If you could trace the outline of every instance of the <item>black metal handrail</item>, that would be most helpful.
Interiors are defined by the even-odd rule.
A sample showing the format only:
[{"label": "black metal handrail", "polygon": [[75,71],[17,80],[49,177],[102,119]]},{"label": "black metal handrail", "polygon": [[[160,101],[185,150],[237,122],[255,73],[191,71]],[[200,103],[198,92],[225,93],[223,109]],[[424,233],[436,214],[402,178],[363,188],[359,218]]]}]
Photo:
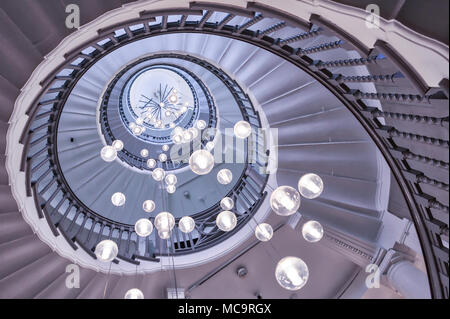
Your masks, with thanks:
[{"label": "black metal handrail", "polygon": [[[418,233],[427,267],[432,296],[436,298],[448,297],[448,248],[444,247],[441,236],[448,235],[448,219],[440,219],[434,214],[434,210],[439,210],[448,216],[448,206],[438,201],[435,194],[429,190],[425,191],[420,185],[426,173],[411,168],[409,161],[419,161],[431,167],[437,163],[448,172],[448,163],[427,154],[421,154],[398,141],[393,136],[385,134],[387,125],[381,124],[378,118],[382,116],[388,124],[391,118],[384,113],[374,112],[364,101],[367,96],[351,90],[349,86],[351,81],[343,81],[330,70],[335,67],[351,67],[355,65],[367,65],[370,73],[363,81],[376,82],[374,75],[390,76],[400,72],[403,76],[403,83],[392,81],[391,90],[406,89],[421,97],[421,105],[414,104],[414,110],[408,107],[410,102],[399,95],[394,95],[389,98],[380,100],[384,110],[390,108],[387,112],[396,113],[403,117],[417,116],[421,123],[427,123],[427,118],[434,112],[441,114],[441,122],[448,130],[448,95],[448,80],[441,81],[442,87],[429,88],[421,78],[405,61],[402,56],[382,41],[377,41],[373,48],[367,48],[359,41],[332,23],[316,15],[311,21],[304,21],[294,16],[257,3],[248,3],[248,10],[231,6],[193,2],[191,10],[181,9],[155,12],[149,11],[142,12],[140,19],[127,21],[106,30],[99,30],[99,36],[78,49],[67,53],[68,60],[58,67],[42,82],[43,90],[27,111],[29,120],[21,138],[24,148],[21,166],[21,170],[29,172],[30,158],[30,142],[33,136],[32,124],[35,118],[45,117],[49,111],[44,109],[39,113],[43,106],[53,103],[53,109],[58,109],[72,87],[74,78],[83,74],[85,68],[90,66],[99,57],[132,41],[162,34],[185,32],[213,34],[245,41],[265,49],[287,60],[303,70],[329,89],[351,112],[358,120],[370,136],[386,160],[401,190]],[[262,12],[265,17],[280,19],[272,28],[280,29],[288,25],[312,31],[313,24],[320,25],[321,29],[332,33],[344,41],[344,48],[360,52],[361,59],[328,61],[315,60],[299,48],[289,47],[287,39],[274,39],[264,33],[226,24],[236,15],[256,17],[256,12]],[[201,8],[210,11],[230,12],[223,20],[212,23],[204,20],[196,8]],[[71,68],[69,61],[80,58],[84,61],[68,76],[56,76],[60,71]],[[86,56],[82,54],[82,50],[105,39],[109,41]],[[40,100],[49,89],[59,92],[55,99]],[[409,121],[410,131],[420,133],[420,128],[416,121]],[[180,21],[167,23],[167,15],[181,14]],[[163,16],[162,23],[150,26],[147,21],[154,21],[154,16]],[[188,14],[198,14],[200,19],[198,22],[187,21]],[[125,34],[116,38],[111,32],[119,29],[125,29]],[[129,26],[142,23],[142,28],[131,31]],[[57,81],[65,81],[63,86],[50,86]],[[416,139],[407,137],[410,143],[416,143]],[[31,195],[31,188],[27,184],[27,193]],[[372,96],[377,99],[383,96]]]}]

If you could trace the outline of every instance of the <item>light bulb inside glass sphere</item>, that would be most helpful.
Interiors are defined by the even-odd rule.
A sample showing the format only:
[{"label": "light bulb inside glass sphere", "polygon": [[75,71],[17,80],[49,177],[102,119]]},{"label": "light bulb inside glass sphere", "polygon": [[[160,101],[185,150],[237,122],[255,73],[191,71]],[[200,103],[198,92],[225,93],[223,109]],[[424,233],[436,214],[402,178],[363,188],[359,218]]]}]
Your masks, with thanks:
[{"label": "light bulb inside glass sphere", "polygon": [[117,151],[121,151],[123,149],[124,145],[124,143],[120,140],[116,140],[112,142],[112,144],[113,148]]},{"label": "light bulb inside glass sphere", "polygon": [[182,106],[179,111],[181,112],[179,113],[183,113],[187,112],[188,109],[187,106]]},{"label": "light bulb inside glass sphere", "polygon": [[176,189],[176,186],[174,185],[169,185],[166,187],[166,191],[170,194],[171,194],[175,193]]},{"label": "light bulb inside glass sphere", "polygon": [[203,120],[198,120],[196,123],[196,125],[197,129],[202,130],[206,128],[206,122]]},{"label": "light bulb inside glass sphere", "polygon": [[154,168],[156,165],[156,160],[152,159],[148,159],[147,162],[147,167],[150,168]]},{"label": "light bulb inside glass sphere", "polygon": [[163,152],[164,150],[165,152],[169,150],[169,146],[167,145],[163,145],[162,148]]},{"label": "light bulb inside glass sphere", "polygon": [[324,234],[324,231],[322,226],[319,222],[315,221],[308,221],[303,225],[302,230],[302,235],[305,240],[309,242],[313,243],[317,242],[321,240]]},{"label": "light bulb inside glass sphere", "polygon": [[309,271],[307,265],[301,258],[289,256],[285,257],[279,261],[276,267],[275,274],[276,279],[280,286],[288,290],[292,291],[301,289],[306,283],[308,279],[309,275]]},{"label": "light bulb inside glass sphere", "polygon": [[234,206],[234,200],[232,198],[228,197],[224,197],[220,202],[220,206],[223,210],[227,211],[231,210]]},{"label": "light bulb inside glass sphere", "polygon": [[263,242],[268,241],[272,238],[273,234],[273,229],[271,225],[266,223],[262,223],[258,225],[257,225],[255,229],[255,235],[258,240],[263,241]]},{"label": "light bulb inside glass sphere", "polygon": [[170,121],[169,126],[170,128],[174,128],[175,127],[175,123],[171,122]]},{"label": "light bulb inside glass sphere", "polygon": [[132,129],[135,127],[136,127],[136,123],[134,122],[130,122],[129,124],[129,128]]},{"label": "light bulb inside glass sphere", "polygon": [[298,187],[299,191],[302,196],[308,199],[312,199],[316,198],[321,195],[323,191],[323,187],[324,187],[322,179],[318,175],[311,173],[303,175],[299,180],[298,185]]},{"label": "light bulb inside glass sphere", "polygon": [[150,152],[146,149],[142,149],[140,152],[140,155],[143,157],[148,157],[149,153]]},{"label": "light bulb inside glass sphere", "polygon": [[162,154],[159,154],[158,158],[160,162],[165,162],[167,159],[167,155],[164,153],[160,153]]},{"label": "light bulb inside glass sphere", "polygon": [[161,168],[155,168],[152,172],[152,176],[155,181],[162,181],[164,179],[165,175],[165,171]]},{"label": "light bulb inside glass sphere", "polygon": [[221,169],[217,174],[217,179],[219,183],[224,185],[229,184],[232,180],[232,176],[233,178],[232,172],[228,169]]},{"label": "light bulb inside glass sphere", "polygon": [[248,122],[244,121],[238,121],[234,126],[234,132],[235,136],[242,139],[246,138],[251,135],[252,129],[251,131],[251,126]]},{"label": "light bulb inside glass sphere", "polygon": [[183,136],[183,140],[184,142],[188,142],[192,140],[194,137],[191,131],[187,130],[185,130],[182,135]]},{"label": "light bulb inside glass sphere", "polygon": [[100,261],[107,262],[111,261],[115,259],[118,253],[118,247],[116,243],[114,241],[110,240],[103,240],[97,244],[94,252],[96,256]]},{"label": "light bulb inside glass sphere", "polygon": [[117,152],[116,149],[112,146],[107,145],[102,148],[100,154],[102,159],[107,162],[111,162],[115,160],[117,156]]},{"label": "light bulb inside glass sphere", "polygon": [[111,198],[111,201],[114,206],[123,206],[125,204],[126,198],[124,194],[120,192],[117,192],[113,194]]},{"label": "light bulb inside glass sphere", "polygon": [[182,128],[178,126],[176,127],[172,130],[173,135],[174,134],[182,134],[183,132],[183,128]]},{"label": "light bulb inside glass sphere", "polygon": [[283,216],[288,216],[296,213],[300,206],[300,195],[293,187],[287,186],[280,186],[274,190],[271,195],[270,200],[270,205],[276,214]]},{"label": "light bulb inside glass sphere", "polygon": [[143,127],[139,126],[138,127],[137,125],[132,128],[132,133],[137,136],[141,135],[142,134],[144,130],[143,131]]},{"label": "light bulb inside glass sphere", "polygon": [[229,211],[223,211],[217,215],[216,220],[216,224],[220,230],[227,232],[232,230],[236,227],[237,221],[236,215],[233,212]]},{"label": "light bulb inside glass sphere", "polygon": [[165,181],[167,185],[175,185],[177,182],[177,178],[175,174],[169,174],[165,177]]},{"label": "light bulb inside glass sphere", "polygon": [[189,164],[190,168],[195,174],[199,175],[203,175],[207,174],[211,171],[214,166],[214,158],[211,154],[211,153],[205,150],[198,150],[194,152],[193,152],[189,159]]},{"label": "light bulb inside glass sphere", "polygon": [[153,230],[153,226],[150,220],[149,220],[145,218],[141,218],[143,219],[139,219],[135,224],[135,231],[138,236],[142,237],[146,237],[150,235]]},{"label": "light bulb inside glass sphere", "polygon": [[179,220],[178,227],[183,233],[189,233],[193,231],[195,227],[195,222],[193,218],[189,216],[184,216]]},{"label": "light bulb inside glass sphere", "polygon": [[173,215],[168,212],[162,212],[157,215],[156,216],[154,220],[154,226],[160,231],[166,232],[170,232],[173,228],[175,224],[175,220],[173,216]]},{"label": "light bulb inside glass sphere", "polygon": [[124,299],[144,299],[144,295],[142,291],[136,288],[133,288],[129,290],[125,293]]},{"label": "light bulb inside glass sphere", "polygon": [[172,112],[168,110],[166,111],[164,112],[166,113],[164,113],[166,117],[170,117],[172,114]]},{"label": "light bulb inside glass sphere", "polygon": [[156,206],[154,201],[152,200],[145,200],[143,203],[143,210],[148,213],[152,212],[153,210],[154,212],[155,206]]},{"label": "light bulb inside glass sphere", "polygon": [[158,231],[158,236],[162,239],[166,239],[170,238],[170,231]]},{"label": "light bulb inside glass sphere", "polygon": [[173,95],[170,95],[168,99],[170,103],[174,104],[178,102],[178,96],[177,98],[176,94],[171,94]]},{"label": "light bulb inside glass sphere", "polygon": [[139,117],[139,118],[136,119],[136,124],[141,125],[145,122],[144,121],[143,119]]},{"label": "light bulb inside glass sphere", "polygon": [[175,144],[179,144],[183,142],[183,136],[180,134],[175,134],[172,136],[172,140]]},{"label": "light bulb inside glass sphere", "polygon": [[192,136],[192,139],[195,139],[198,135],[198,130],[196,128],[192,127],[187,130],[191,133]]}]

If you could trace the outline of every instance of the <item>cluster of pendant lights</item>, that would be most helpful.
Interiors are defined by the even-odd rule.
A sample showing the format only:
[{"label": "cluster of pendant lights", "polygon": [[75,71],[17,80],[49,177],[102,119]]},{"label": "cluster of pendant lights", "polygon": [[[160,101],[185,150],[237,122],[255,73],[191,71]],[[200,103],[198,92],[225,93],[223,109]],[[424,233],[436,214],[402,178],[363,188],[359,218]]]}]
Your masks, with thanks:
[{"label": "cluster of pendant lights", "polygon": [[[298,182],[298,190],[290,186],[278,186],[272,193],[270,197],[270,206],[275,213],[281,216],[289,216],[296,213],[300,206],[301,198],[314,199],[321,195],[323,188],[323,181],[318,175],[310,173],[302,176]],[[305,262],[297,257],[289,256],[280,260],[276,266],[275,275],[277,282],[284,288],[288,290],[298,290],[306,284],[309,274],[308,268]],[[139,219],[135,225],[136,235],[146,237],[152,233],[153,227],[157,229],[159,238],[168,239],[175,224],[175,218],[168,212],[161,212],[154,218],[154,225],[146,218]],[[214,148],[213,142],[208,142],[205,148],[194,151],[189,158],[189,167],[196,175],[205,175],[211,172],[214,166],[214,158],[210,151]],[[226,232],[233,230],[237,224],[237,217],[232,211],[234,204],[233,198],[225,197],[220,202],[221,211],[216,218],[216,224],[219,229]],[[172,141],[176,144],[189,142],[198,136],[199,132],[206,128],[206,123],[199,119],[193,128],[183,129],[179,127],[174,128],[171,135]],[[146,164],[150,168],[154,168],[151,175],[155,181],[165,181],[167,192],[172,194],[176,189],[177,177],[173,174],[166,174],[162,168],[157,168],[155,159],[149,159]],[[96,246],[95,253],[99,260],[107,262],[112,261],[118,254],[117,244],[111,240],[103,240]],[[318,242],[323,236],[323,227],[319,222],[310,220],[302,226],[302,235],[305,240],[312,243]],[[102,147],[101,158],[107,162],[113,162],[117,156],[117,152],[123,149],[123,142],[116,140],[109,146]],[[255,230],[255,237],[262,242],[268,242],[273,237],[273,229],[271,225],[266,223],[259,223]],[[234,127],[234,133],[237,138],[246,139],[252,132],[250,124],[245,121],[238,121]],[[189,216],[184,216],[179,220],[178,225],[179,230],[185,233],[191,233],[195,228],[195,220]],[[221,169],[217,174],[217,182],[223,185],[231,183],[233,176],[229,169]],[[125,299],[143,299],[144,295],[139,289],[133,288],[126,292]],[[119,192],[113,194],[111,200],[115,206],[121,206],[125,204],[125,195]],[[153,212],[156,204],[151,200],[146,200],[142,206],[145,212]],[[149,152],[143,149],[140,156],[147,157]],[[158,159],[162,162],[168,158],[163,156]],[[167,151],[169,146],[163,145],[163,151]]]},{"label": "cluster of pendant lights", "polygon": [[[282,216],[289,216],[297,212],[300,206],[301,198],[314,199],[321,195],[323,188],[323,181],[318,175],[311,173],[302,176],[298,182],[298,192],[295,188],[288,186],[280,186],[273,191],[270,198],[270,204],[275,213]],[[289,256],[280,260],[276,266],[275,275],[277,282],[284,288],[288,290],[297,290],[302,288],[306,283],[309,276],[309,271],[307,265],[302,259],[293,256]],[[319,242],[323,235],[324,231],[322,225],[316,221],[307,221],[302,228],[302,235],[305,240],[311,243]],[[259,239],[262,238],[269,240],[273,233],[268,231],[269,227],[265,224],[260,224],[254,232]]]}]

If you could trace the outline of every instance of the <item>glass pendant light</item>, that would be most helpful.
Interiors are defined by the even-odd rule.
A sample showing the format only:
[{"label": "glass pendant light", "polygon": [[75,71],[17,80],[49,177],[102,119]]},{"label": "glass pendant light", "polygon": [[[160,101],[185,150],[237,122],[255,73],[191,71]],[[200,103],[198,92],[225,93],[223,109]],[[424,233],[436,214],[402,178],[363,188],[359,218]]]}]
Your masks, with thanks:
[{"label": "glass pendant light", "polygon": [[188,130],[184,130],[182,136],[183,136],[183,140],[185,143],[191,141],[194,137],[191,131]]},{"label": "glass pendant light", "polygon": [[164,153],[160,153],[162,154],[159,154],[158,158],[160,162],[165,162],[167,159],[167,155]]},{"label": "glass pendant light", "polygon": [[156,165],[156,160],[151,158],[152,159],[148,159],[147,162],[147,167],[150,168],[154,168]]},{"label": "glass pendant light", "polygon": [[316,198],[321,195],[323,191],[323,187],[324,187],[322,179],[318,175],[311,173],[303,175],[299,180],[298,185],[298,187],[299,191],[302,196],[308,199],[312,199]]},{"label": "glass pendant light", "polygon": [[105,262],[109,262],[113,260],[117,257],[118,251],[118,247],[116,243],[114,241],[110,240],[103,240],[97,244],[94,252],[98,260]]},{"label": "glass pendant light", "polygon": [[173,94],[169,96],[168,99],[170,103],[175,104],[178,102],[178,96],[177,98],[176,94]]},{"label": "glass pendant light", "polygon": [[112,146],[107,145],[102,148],[100,154],[102,159],[107,162],[111,162],[115,160],[117,156],[117,152],[116,149]]},{"label": "glass pendant light", "polygon": [[196,125],[197,129],[202,130],[206,128],[206,122],[203,120],[198,120],[196,123]]},{"label": "glass pendant light", "polygon": [[183,129],[181,127],[178,126],[176,127],[172,130],[173,135],[174,134],[181,134],[183,133]]},{"label": "glass pendant light", "polygon": [[249,123],[245,121],[238,121],[234,126],[234,133],[237,138],[239,138],[243,139],[248,137],[251,133],[251,127]]},{"label": "glass pendant light", "polygon": [[173,215],[168,212],[161,212],[156,216],[154,221],[154,225],[156,229],[161,232],[170,232],[173,228],[175,224],[175,220],[173,216]]},{"label": "glass pendant light", "polygon": [[165,152],[169,150],[169,146],[167,145],[163,145],[162,148],[163,152],[164,150]]},{"label": "glass pendant light", "polygon": [[180,109],[180,113],[184,113],[187,112],[188,109],[187,106],[182,106]]},{"label": "glass pendant light", "polygon": [[288,290],[292,291],[301,289],[306,283],[308,279],[309,275],[308,267],[303,260],[297,257],[288,256],[284,258],[279,261],[276,267],[275,273],[276,279],[280,286]]},{"label": "glass pendant light", "polygon": [[154,201],[152,200],[145,200],[143,203],[143,210],[148,213],[152,213],[150,212],[154,211],[155,207],[156,206]]},{"label": "glass pendant light", "polygon": [[189,233],[193,231],[195,227],[195,222],[193,218],[189,216],[184,216],[179,220],[178,227],[183,233]]},{"label": "glass pendant light", "polygon": [[196,128],[192,127],[187,130],[191,133],[192,136],[192,139],[195,139],[198,135],[198,130]]},{"label": "glass pendant light", "polygon": [[179,144],[183,142],[183,137],[182,135],[177,133],[178,134],[174,134],[172,138],[172,140],[175,144]]},{"label": "glass pendant light", "polygon": [[150,220],[149,220],[145,218],[141,218],[143,219],[139,219],[135,224],[135,231],[139,237],[146,237],[150,235],[153,230],[153,226]]},{"label": "glass pendant light", "polygon": [[136,124],[141,125],[145,122],[144,121],[143,119],[139,117],[139,118],[136,119]]},{"label": "glass pendant light", "polygon": [[150,152],[146,149],[142,149],[140,152],[140,155],[145,158],[146,157],[148,157],[149,153]]},{"label": "glass pendant light", "polygon": [[120,192],[117,192],[113,194],[111,198],[111,201],[114,206],[123,206],[125,204],[126,198],[124,194]]},{"label": "glass pendant light", "polygon": [[155,168],[152,172],[152,176],[155,181],[162,181],[164,179],[165,175],[165,171],[161,168]]},{"label": "glass pendant light", "polygon": [[176,186],[174,185],[169,185],[166,187],[166,191],[170,194],[173,194],[176,190]]},{"label": "glass pendant light", "polygon": [[166,239],[170,238],[170,233],[171,235],[170,231],[158,231],[158,236],[162,239]]},{"label": "glass pendant light", "polygon": [[274,190],[271,195],[270,200],[270,205],[276,214],[283,216],[288,216],[296,213],[300,205],[300,195],[293,187],[287,186],[280,186]]},{"label": "glass pendant light", "polygon": [[255,235],[257,239],[264,242],[268,241],[272,238],[273,234],[273,229],[271,225],[266,223],[262,223],[258,225],[257,225],[255,229]]},{"label": "glass pendant light", "polygon": [[145,129],[142,127],[137,125],[132,128],[132,133],[137,136],[141,135],[144,131]]},{"label": "glass pendant light", "polygon": [[167,185],[175,185],[177,182],[177,178],[175,174],[169,174],[165,177],[165,181]]},{"label": "glass pendant light", "polygon": [[224,185],[229,184],[232,180],[232,172],[228,169],[221,169],[217,174],[217,179],[219,183]]},{"label": "glass pendant light", "polygon": [[112,145],[114,149],[118,152],[122,150],[124,146],[124,143],[120,140],[116,140],[112,142]]},{"label": "glass pendant light", "polygon": [[144,299],[144,295],[142,291],[141,290],[136,288],[133,288],[129,290],[125,293],[124,299]]},{"label": "glass pendant light", "polygon": [[200,175],[204,175],[209,173],[212,169],[214,165],[214,158],[211,154],[211,153],[205,150],[198,150],[194,152],[193,152],[189,159],[189,165],[191,169],[195,174]]},{"label": "glass pendant light", "polygon": [[302,228],[302,234],[304,239],[309,242],[313,243],[317,242],[321,240],[324,234],[324,231],[322,226],[319,222],[311,220],[305,223]]},{"label": "glass pendant light", "polygon": [[222,212],[218,214],[216,220],[216,224],[220,230],[227,232],[232,230],[236,227],[237,221],[236,215],[232,212],[228,211],[222,211]]},{"label": "glass pendant light", "polygon": [[231,210],[234,206],[234,202],[232,198],[228,197],[224,197],[220,202],[220,206],[223,210],[227,211]]}]

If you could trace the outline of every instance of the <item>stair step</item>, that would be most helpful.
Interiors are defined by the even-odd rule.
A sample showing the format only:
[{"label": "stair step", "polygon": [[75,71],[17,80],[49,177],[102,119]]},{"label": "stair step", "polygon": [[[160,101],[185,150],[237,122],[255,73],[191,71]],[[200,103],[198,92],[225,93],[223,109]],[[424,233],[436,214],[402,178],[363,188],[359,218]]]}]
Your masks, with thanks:
[{"label": "stair step", "polygon": [[375,181],[378,169],[376,156],[367,158],[366,154],[376,154],[376,149],[373,144],[366,142],[355,142],[351,143],[327,143],[287,147],[280,147],[278,151],[278,167],[295,170],[309,171],[313,172],[319,169],[330,175],[334,175],[345,176]]},{"label": "stair step", "polygon": [[300,213],[306,217],[316,220],[326,225],[328,225],[341,230],[347,233],[366,240],[372,242],[376,241],[382,224],[382,220],[371,216],[363,215],[357,212],[335,206],[321,202],[320,201],[304,199],[300,206]]},{"label": "stair step", "polygon": [[[362,214],[375,217],[380,217],[380,211],[375,210],[380,201],[376,195],[379,185],[373,181],[336,176],[325,174],[320,174],[322,172],[312,171],[321,177],[324,183],[324,189],[322,194],[314,200],[320,201],[343,208],[355,211]],[[302,171],[289,170],[278,168],[277,178],[279,185],[288,185],[297,189],[300,177],[307,173]]]},{"label": "stair step", "polygon": [[1,264],[0,271],[0,279],[4,278],[18,269],[22,268],[43,256],[50,253],[52,251],[49,247],[33,234],[7,243],[1,244],[0,247]]},{"label": "stair step", "polygon": [[0,214],[0,243],[6,243],[28,235],[33,234],[31,227],[26,223],[22,216],[19,212],[13,212],[9,213]]},{"label": "stair step", "polygon": [[61,257],[56,252],[52,252],[46,255],[4,278],[0,282],[0,298],[31,298],[47,286],[61,275],[65,271],[65,267],[71,262]]},{"label": "stair step", "polygon": [[0,12],[0,41],[2,44],[0,47],[0,56],[2,56],[0,63],[0,75],[7,79],[17,87],[22,87],[27,80],[34,69],[39,64],[43,57],[35,48],[28,38],[20,30],[11,19],[6,12],[1,9]]},{"label": "stair step", "polygon": [[33,298],[38,299],[74,299],[80,292],[92,279],[97,273],[90,269],[79,267],[79,288],[68,288],[66,284],[66,280],[70,280],[69,276],[74,273],[72,271],[66,272],[62,274],[54,281],[41,291]]}]

